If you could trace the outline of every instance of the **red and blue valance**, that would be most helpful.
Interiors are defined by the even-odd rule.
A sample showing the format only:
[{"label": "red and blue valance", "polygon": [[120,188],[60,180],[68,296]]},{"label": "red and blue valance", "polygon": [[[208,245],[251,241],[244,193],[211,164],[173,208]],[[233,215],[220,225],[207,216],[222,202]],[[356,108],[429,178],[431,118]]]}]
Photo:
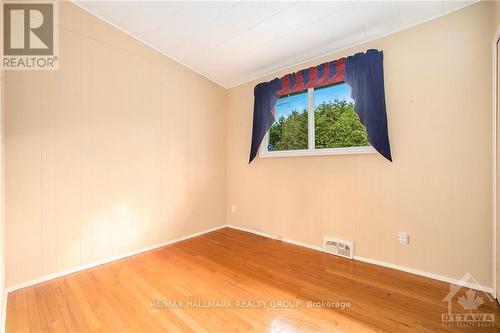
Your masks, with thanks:
[{"label": "red and blue valance", "polygon": [[325,63],[306,69],[277,78],[272,81],[258,84],[254,90],[254,111],[251,149],[249,163],[254,159],[265,135],[275,120],[274,115],[274,107],[280,96],[303,91],[309,88],[315,88],[342,82],[347,83],[350,87],[355,110],[367,131],[368,140],[375,149],[391,162],[392,158],[388,135],[385,99],[383,68],[383,52],[370,48],[367,52]]},{"label": "red and blue valance", "polygon": [[303,91],[309,88],[315,88],[332,84],[339,83],[344,81],[345,65],[344,59],[337,60],[322,64],[318,66],[305,69],[295,73],[288,74],[281,78],[281,89],[276,93],[281,96]]}]

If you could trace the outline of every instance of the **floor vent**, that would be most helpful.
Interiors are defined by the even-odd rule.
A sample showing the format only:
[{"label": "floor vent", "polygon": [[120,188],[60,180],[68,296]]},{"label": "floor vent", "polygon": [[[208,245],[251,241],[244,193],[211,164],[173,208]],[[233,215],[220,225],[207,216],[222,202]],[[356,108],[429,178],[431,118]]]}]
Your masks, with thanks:
[{"label": "floor vent", "polygon": [[329,237],[324,237],[323,244],[324,251],[328,253],[340,256],[351,259],[353,258],[353,242]]}]

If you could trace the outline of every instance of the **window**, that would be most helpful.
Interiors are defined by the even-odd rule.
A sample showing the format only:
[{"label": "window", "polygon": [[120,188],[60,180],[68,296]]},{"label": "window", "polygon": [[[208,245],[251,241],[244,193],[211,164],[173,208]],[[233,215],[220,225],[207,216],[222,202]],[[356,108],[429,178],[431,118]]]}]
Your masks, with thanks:
[{"label": "window", "polygon": [[376,151],[368,144],[366,131],[354,110],[354,104],[351,98],[348,85],[343,83],[317,88],[313,88],[294,94],[281,97],[275,105],[275,122],[271,127],[267,134],[259,156],[268,157],[339,154],[371,153]]},{"label": "window", "polygon": [[300,93],[280,98],[277,102],[275,108],[275,122],[269,130],[268,151],[275,151],[302,150],[308,149],[308,92],[305,91]]}]

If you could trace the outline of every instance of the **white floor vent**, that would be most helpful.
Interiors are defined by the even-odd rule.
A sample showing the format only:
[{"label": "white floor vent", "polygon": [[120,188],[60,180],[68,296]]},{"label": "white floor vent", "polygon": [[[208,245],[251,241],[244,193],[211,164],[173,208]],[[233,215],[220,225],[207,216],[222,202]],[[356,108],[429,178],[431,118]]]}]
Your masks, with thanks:
[{"label": "white floor vent", "polygon": [[353,242],[330,237],[324,237],[323,242],[323,247],[325,252],[336,255],[351,259],[353,258]]}]

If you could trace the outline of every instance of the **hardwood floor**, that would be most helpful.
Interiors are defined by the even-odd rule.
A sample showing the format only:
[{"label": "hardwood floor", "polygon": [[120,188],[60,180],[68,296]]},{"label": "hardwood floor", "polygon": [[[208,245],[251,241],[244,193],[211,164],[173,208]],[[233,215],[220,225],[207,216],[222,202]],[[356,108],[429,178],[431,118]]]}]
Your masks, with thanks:
[{"label": "hardwood floor", "polygon": [[[475,296],[483,297],[484,304],[471,313],[491,313],[496,317],[492,327],[442,327],[441,315],[449,310],[443,299],[449,292],[449,284],[378,266],[342,258],[232,229],[225,228],[199,237],[16,291],[8,295],[7,332],[91,332],[295,332],[500,332],[500,314],[496,302],[491,302],[487,295],[477,292]],[[454,298],[453,313],[467,313],[458,303]],[[465,294],[466,290],[462,288],[455,298]]]}]

